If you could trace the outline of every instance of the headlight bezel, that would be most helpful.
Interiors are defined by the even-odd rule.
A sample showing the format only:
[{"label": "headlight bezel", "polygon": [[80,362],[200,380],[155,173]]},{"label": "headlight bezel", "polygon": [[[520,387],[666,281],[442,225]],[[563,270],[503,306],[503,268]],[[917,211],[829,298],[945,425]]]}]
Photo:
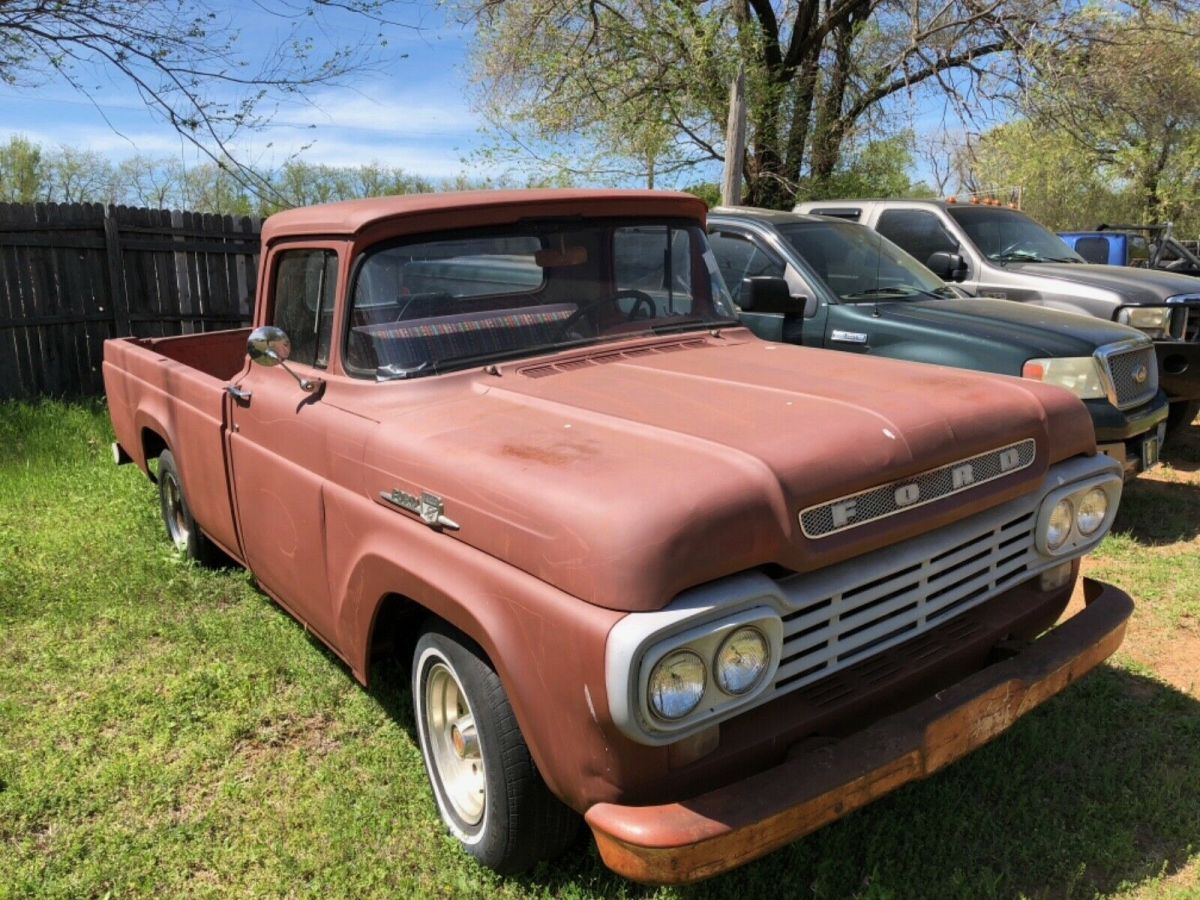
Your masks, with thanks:
[{"label": "headlight bezel", "polygon": [[1144,334],[1152,340],[1168,340],[1174,336],[1174,307],[1164,306],[1128,306],[1120,309],[1117,319],[1120,323],[1136,329]]},{"label": "headlight bezel", "polygon": [[1029,359],[1022,366],[1022,377],[1063,388],[1081,399],[1106,399],[1109,394],[1101,364],[1094,355],[1077,357],[1054,357]]},{"label": "headlight bezel", "polygon": [[[1039,554],[1050,559],[1081,555],[1089,551],[1100,542],[1111,526],[1116,514],[1123,486],[1122,478],[1114,474],[1095,477],[1061,487],[1049,492],[1041,501],[1035,524],[1035,546]],[[1096,489],[1103,490],[1107,500],[1107,506],[1104,517],[1090,534],[1083,533],[1078,527],[1078,512],[1081,502],[1086,495]],[[1056,506],[1063,500],[1069,501],[1071,508],[1071,525],[1067,536],[1061,544],[1051,548],[1048,539],[1049,520]]]},{"label": "headlight bezel", "polygon": [[[681,733],[693,731],[714,718],[725,718],[733,709],[751,703],[769,688],[781,654],[783,637],[783,624],[778,612],[772,607],[758,605],[715,619],[674,634],[665,635],[641,654],[635,684],[636,709],[643,728],[655,743],[668,743]],[[699,702],[691,711],[675,719],[667,719],[656,714],[651,703],[649,691],[651,676],[660,661],[679,650],[687,650],[699,656],[706,668],[706,685]],[[728,694],[718,685],[715,670],[717,655],[727,639],[735,632],[746,626],[755,627],[766,638],[768,649],[768,663],[756,682],[744,693],[736,695]]]}]

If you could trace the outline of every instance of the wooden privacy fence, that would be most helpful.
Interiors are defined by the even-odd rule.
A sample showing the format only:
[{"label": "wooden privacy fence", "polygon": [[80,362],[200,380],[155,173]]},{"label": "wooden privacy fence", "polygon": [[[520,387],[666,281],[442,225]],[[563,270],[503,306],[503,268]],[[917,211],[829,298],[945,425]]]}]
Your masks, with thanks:
[{"label": "wooden privacy fence", "polygon": [[100,394],[102,390],[102,341],[113,336],[163,336],[247,325],[252,315],[258,253],[259,220],[178,211],[83,204],[0,204],[0,399]]}]

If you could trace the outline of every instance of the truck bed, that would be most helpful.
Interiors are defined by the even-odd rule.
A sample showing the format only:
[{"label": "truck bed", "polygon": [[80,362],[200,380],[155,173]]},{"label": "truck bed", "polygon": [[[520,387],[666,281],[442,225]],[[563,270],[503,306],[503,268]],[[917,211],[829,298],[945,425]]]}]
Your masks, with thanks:
[{"label": "truck bed", "polygon": [[103,378],[117,441],[139,467],[151,473],[151,464],[164,448],[171,449],[180,470],[183,488],[193,514],[203,531],[224,549],[237,556],[238,543],[226,473],[225,429],[228,418],[225,405],[229,400],[224,387],[246,366],[246,344],[249,328],[164,338],[129,338],[106,341],[104,349]]}]

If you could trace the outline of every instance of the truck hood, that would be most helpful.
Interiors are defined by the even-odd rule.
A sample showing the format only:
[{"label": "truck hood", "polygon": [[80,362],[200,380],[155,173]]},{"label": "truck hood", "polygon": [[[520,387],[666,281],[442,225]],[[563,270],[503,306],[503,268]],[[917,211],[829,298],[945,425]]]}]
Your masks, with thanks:
[{"label": "truck hood", "polygon": [[[758,341],[742,328],[721,333],[632,341],[502,366],[490,373],[466,372],[439,377],[438,401],[405,406],[406,385],[377,386],[398,400],[377,410],[380,425],[365,449],[364,488],[378,501],[380,492],[434,493],[444,500],[444,515],[460,526],[445,536],[468,543],[588,602],[619,610],[657,610],[684,588],[772,562],[794,571],[810,570],[934,529],[1033,489],[1051,462],[1094,450],[1093,427],[1082,403],[1065,391],[1024,380]],[[944,499],[818,539],[806,538],[797,522],[800,510],[1031,438],[1037,442],[1033,464]]]},{"label": "truck hood", "polygon": [[1112,291],[1122,298],[1123,303],[1131,305],[1154,305],[1176,295],[1200,293],[1200,286],[1194,278],[1174,272],[1094,264],[1048,263],[1006,263],[1005,268],[1025,274]]},{"label": "truck hood", "polygon": [[879,304],[882,319],[920,324],[943,333],[948,341],[958,336],[980,339],[1021,350],[1022,358],[1090,356],[1098,347],[1124,340],[1144,338],[1142,333],[1129,327],[1090,316],[1079,315],[1035,305],[995,299],[953,299],[947,298]]}]

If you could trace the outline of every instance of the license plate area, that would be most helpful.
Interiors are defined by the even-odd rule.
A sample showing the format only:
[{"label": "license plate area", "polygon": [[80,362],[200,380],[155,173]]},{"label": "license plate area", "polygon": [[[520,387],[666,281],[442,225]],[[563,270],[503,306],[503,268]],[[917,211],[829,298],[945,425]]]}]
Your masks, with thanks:
[{"label": "license plate area", "polygon": [[1148,470],[1159,464],[1159,456],[1160,446],[1159,439],[1156,435],[1144,439],[1142,443],[1141,458],[1143,471]]}]

